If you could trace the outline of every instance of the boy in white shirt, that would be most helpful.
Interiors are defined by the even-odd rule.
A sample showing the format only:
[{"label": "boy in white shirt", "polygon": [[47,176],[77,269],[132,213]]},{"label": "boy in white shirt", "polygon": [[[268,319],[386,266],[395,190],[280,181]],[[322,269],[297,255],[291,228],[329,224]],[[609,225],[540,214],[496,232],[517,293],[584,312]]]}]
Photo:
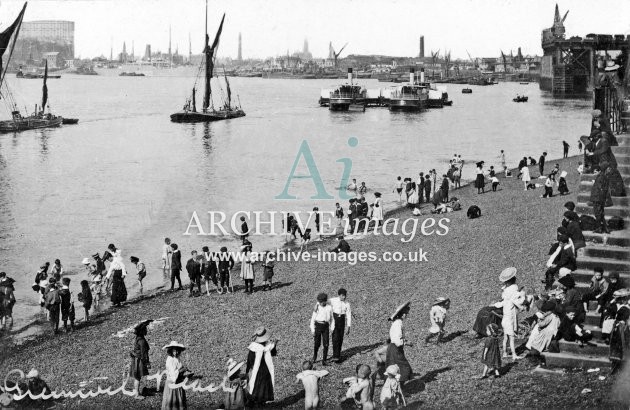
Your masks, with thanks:
[{"label": "boy in white shirt", "polygon": [[321,292],[317,297],[317,304],[312,314],[310,324],[310,328],[314,338],[314,350],[312,363],[316,362],[320,345],[323,345],[323,354],[322,365],[327,365],[327,358],[330,332],[335,330],[335,323],[331,306],[327,304],[328,298],[327,294]]}]

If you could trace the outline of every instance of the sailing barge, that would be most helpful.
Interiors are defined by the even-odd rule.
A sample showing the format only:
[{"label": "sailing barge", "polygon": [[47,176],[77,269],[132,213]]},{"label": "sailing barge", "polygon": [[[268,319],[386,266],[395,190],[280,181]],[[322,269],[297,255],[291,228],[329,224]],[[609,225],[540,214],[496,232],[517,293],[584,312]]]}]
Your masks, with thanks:
[{"label": "sailing barge", "polygon": [[35,112],[24,117],[19,110],[11,92],[6,83],[3,81],[12,56],[16,40],[19,33],[23,17],[26,9],[27,3],[25,3],[21,12],[11,26],[10,26],[0,34],[0,62],[5,51],[10,48],[8,47],[12,37],[14,37],[7,60],[6,65],[2,67],[0,79],[0,88],[3,84],[6,90],[0,93],[2,98],[10,104],[11,114],[11,119],[0,121],[0,132],[14,132],[35,129],[56,127],[62,124],[63,117],[44,112],[48,101],[48,91],[47,87],[48,69],[48,64],[46,63],[43,77],[42,98],[41,111],[35,105]]},{"label": "sailing barge", "polygon": [[[209,44],[209,39],[207,27],[207,0],[206,3],[206,28],[204,53],[205,73],[205,80],[204,95],[202,111],[197,111],[196,104],[196,91],[195,86],[193,86],[191,99],[187,100],[182,111],[172,114],[170,118],[172,122],[185,123],[211,122],[246,116],[245,113],[239,106],[232,106],[230,86],[226,76],[224,76],[227,88],[227,99],[222,107],[215,109],[213,105],[211,90],[211,80],[213,75],[215,54],[219,41],[225,17],[224,14],[213,42],[211,46]],[[199,71],[201,72],[201,66]]]}]

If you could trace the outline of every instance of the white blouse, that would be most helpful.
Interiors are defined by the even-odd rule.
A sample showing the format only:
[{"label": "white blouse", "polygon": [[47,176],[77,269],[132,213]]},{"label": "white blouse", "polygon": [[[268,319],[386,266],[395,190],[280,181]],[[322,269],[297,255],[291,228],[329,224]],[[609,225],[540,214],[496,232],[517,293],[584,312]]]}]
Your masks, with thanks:
[{"label": "white blouse", "polygon": [[403,346],[404,342],[403,343],[404,336],[402,327],[403,321],[400,319],[396,319],[392,324],[390,328],[390,333],[389,333],[392,344],[393,342],[397,347]]},{"label": "white blouse", "polygon": [[182,370],[182,365],[180,361],[176,357],[169,356],[166,360],[166,366],[165,364],[167,379],[168,382],[175,383],[179,375],[181,368]]},{"label": "white blouse", "polygon": [[127,274],[125,266],[122,257],[118,251],[117,253],[113,258],[112,262],[110,264],[106,277],[108,280],[111,276],[114,270],[122,270],[122,277],[126,277]]}]

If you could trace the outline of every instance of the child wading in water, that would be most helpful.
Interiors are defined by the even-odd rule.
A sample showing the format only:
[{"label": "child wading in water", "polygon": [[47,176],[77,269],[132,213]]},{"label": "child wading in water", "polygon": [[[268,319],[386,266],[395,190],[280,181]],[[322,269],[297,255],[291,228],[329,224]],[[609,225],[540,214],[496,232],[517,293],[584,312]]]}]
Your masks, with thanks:
[{"label": "child wading in water", "polygon": [[429,335],[425,339],[425,343],[429,343],[429,342],[433,337],[437,336],[437,343],[440,343],[444,334],[444,330],[446,318],[446,313],[450,306],[450,299],[442,297],[440,297],[435,300],[431,309],[430,314],[431,326],[429,330]]},{"label": "child wading in water", "polygon": [[403,186],[404,184],[400,175],[399,177],[398,175],[397,180],[395,183],[393,192],[394,192],[398,193],[399,197],[399,202],[402,202],[402,198]]},{"label": "child wading in water", "polygon": [[305,390],[305,409],[315,409],[319,408],[319,381],[322,377],[326,376],[330,373],[325,370],[314,370],[312,362],[308,360],[303,362],[302,367],[303,371],[297,374],[296,378],[302,382]]},{"label": "child wading in water", "polygon": [[481,361],[484,365],[484,369],[481,378],[487,378],[491,373],[496,377],[500,377],[499,371],[501,364],[500,342],[501,332],[499,326],[493,322],[492,324],[488,325],[486,329],[488,337],[486,338],[482,355],[482,359]]},{"label": "child wading in water", "polygon": [[142,291],[143,287],[142,281],[146,276],[146,268],[144,263],[140,261],[139,257],[131,256],[130,259],[131,263],[135,265],[137,269],[138,278],[138,282]]}]

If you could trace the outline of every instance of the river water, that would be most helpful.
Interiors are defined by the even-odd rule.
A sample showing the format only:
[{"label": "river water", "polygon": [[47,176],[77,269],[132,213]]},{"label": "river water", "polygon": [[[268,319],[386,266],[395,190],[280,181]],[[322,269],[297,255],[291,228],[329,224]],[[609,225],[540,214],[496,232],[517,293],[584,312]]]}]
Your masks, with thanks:
[{"label": "river water", "polygon": [[[161,248],[166,235],[181,246],[184,264],[191,249],[228,247],[235,251],[240,240],[235,236],[183,236],[193,212],[197,211],[205,225],[208,211],[224,211],[229,218],[235,211],[307,211],[318,205],[321,211],[333,211],[343,170],[340,158],[352,159],[352,177],[366,182],[371,191],[383,191],[386,210],[394,205],[393,185],[397,175],[414,177],[435,167],[441,174],[455,152],[465,159],[464,179],[474,178],[474,161],[485,160],[487,165],[499,165],[497,155],[504,148],[510,166],[515,166],[522,155],[537,157],[546,149],[551,159],[561,157],[562,139],[570,142],[574,154],[579,136],[588,132],[590,100],[556,100],[538,89],[538,84],[505,83],[486,87],[472,86],[473,94],[460,94],[464,85],[448,85],[453,106],[416,113],[391,113],[385,108],[368,108],[365,113],[337,113],[318,106],[320,88],[330,88],[337,80],[291,80],[251,78],[232,78],[231,85],[247,114],[244,118],[208,124],[176,124],[169,121],[169,114],[181,109],[195,78],[178,76],[119,77],[115,75],[79,76],[64,74],[61,79],[49,79],[50,106],[55,114],[81,119],[78,125],[0,135],[0,268],[17,281],[14,330],[37,328],[27,325],[44,316],[30,285],[40,264],[59,258],[75,289],[86,276],[80,261],[96,252],[102,253],[110,242],[121,248],[126,261],[132,254],[140,257],[148,266],[145,291],[165,283],[161,267]],[[289,193],[299,198],[291,201],[273,199],[282,192],[302,142],[307,140],[317,169],[332,200],[310,200],[315,190],[311,179],[294,179]],[[41,81],[6,77],[21,107],[41,102]],[[256,251],[284,244],[284,236],[252,238]],[[126,281],[131,296],[138,292],[134,268],[127,266],[131,274]],[[529,103],[512,103],[516,93],[529,95]],[[359,81],[370,89],[387,86],[374,80]],[[309,173],[302,159],[296,174]],[[356,137],[359,145],[350,148],[348,138]]]}]

